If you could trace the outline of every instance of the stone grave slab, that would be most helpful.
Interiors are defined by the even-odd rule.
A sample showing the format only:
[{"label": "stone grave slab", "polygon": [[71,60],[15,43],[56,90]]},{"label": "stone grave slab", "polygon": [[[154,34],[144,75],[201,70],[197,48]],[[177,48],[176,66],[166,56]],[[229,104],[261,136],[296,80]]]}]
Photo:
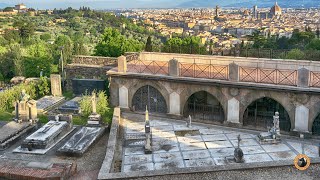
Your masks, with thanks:
[{"label": "stone grave slab", "polygon": [[[13,152],[19,153],[36,154],[44,154],[48,151],[64,138],[76,128],[70,128],[70,124],[65,121],[58,121],[60,122],[53,121],[49,121],[48,123],[26,138],[22,143],[22,145],[15,149]],[[29,145],[31,145],[31,150],[28,150]]]},{"label": "stone grave slab", "polygon": [[162,131],[158,131],[156,132],[152,132],[152,137],[155,138],[164,138],[171,137],[175,137],[175,135],[174,131],[164,131],[166,132]]},{"label": "stone grave slab", "polygon": [[169,144],[164,144],[162,145],[152,145],[153,152],[154,154],[157,153],[163,153],[172,152],[176,152],[180,151],[180,150],[177,144],[173,145]]},{"label": "stone grave slab", "polygon": [[125,140],[141,140],[145,139],[145,133],[126,133],[125,136]]},{"label": "stone grave slab", "polygon": [[207,129],[199,129],[199,130],[202,135],[209,135],[218,134],[222,134],[223,132],[223,130],[211,128]]},{"label": "stone grave slab", "polygon": [[266,153],[264,149],[263,149],[259,146],[247,146],[245,147],[241,147],[241,150],[242,148],[244,154],[246,155],[247,154],[255,154]]},{"label": "stone grave slab", "polygon": [[172,137],[168,138],[152,138],[152,143],[156,145],[157,144],[161,145],[168,144],[177,144],[178,142],[176,137]]},{"label": "stone grave slab", "polygon": [[244,158],[245,163],[249,163],[262,162],[273,161],[269,155],[267,154],[253,154],[251,155],[245,155]]},{"label": "stone grave slab", "polygon": [[238,133],[233,133],[235,132],[228,134],[225,135],[231,140],[237,140],[238,135],[240,134],[242,140],[247,139],[255,138],[255,136],[250,134]]},{"label": "stone grave slab", "polygon": [[161,153],[155,154],[153,155],[154,161],[155,162],[163,162],[167,161],[182,160],[182,157],[180,152],[172,152],[170,153]]},{"label": "stone grave slab", "polygon": [[58,152],[73,155],[82,155],[88,150],[91,145],[99,139],[105,130],[105,128],[99,127],[82,127],[79,131],[74,134],[62,147],[58,149]]},{"label": "stone grave slab", "polygon": [[187,127],[186,123],[185,125],[173,125],[174,131],[178,131],[193,130],[198,130],[198,129],[192,126],[191,127]]},{"label": "stone grave slab", "polygon": [[[309,157],[319,157],[318,151],[318,147],[314,145],[306,144],[304,146],[304,153]],[[291,146],[297,151],[301,154],[302,154],[302,147],[301,143],[297,142],[286,142]]]},{"label": "stone grave slab", "polygon": [[201,136],[199,135],[195,136],[193,136],[181,137],[177,136],[177,138],[180,144],[181,143],[190,143],[197,142],[201,142],[203,141]]},{"label": "stone grave slab", "polygon": [[290,151],[290,148],[286,145],[281,143],[279,144],[275,144],[265,145],[261,145],[264,150],[269,153],[272,152],[277,152],[286,151]]},{"label": "stone grave slab", "polygon": [[217,134],[213,135],[202,135],[203,140],[208,142],[209,141],[226,141],[228,140],[224,134]]},{"label": "stone grave slab", "polygon": [[131,123],[127,124],[127,125],[125,129],[126,133],[144,133],[144,124],[140,123]]},{"label": "stone grave slab", "polygon": [[222,148],[226,148],[233,147],[231,143],[228,141],[214,141],[210,142],[205,142],[206,146],[208,149],[211,149],[220,148],[218,149]]},{"label": "stone grave slab", "polygon": [[214,161],[216,165],[227,165],[228,163],[226,159],[227,158],[213,158]]},{"label": "stone grave slab", "polygon": [[16,142],[23,136],[27,133],[33,130],[35,126],[30,124],[30,123],[25,122],[21,123],[17,123],[13,121],[6,123],[4,126],[0,127],[0,150],[3,150],[14,144]]},{"label": "stone grave slab", "polygon": [[174,168],[183,168],[185,167],[183,161],[184,160],[178,160],[174,161],[166,162],[155,163],[155,170],[173,169]]},{"label": "stone grave slab", "polygon": [[75,114],[79,114],[81,110],[80,111],[80,106],[79,104],[82,99],[82,97],[76,97],[64,103],[60,106],[58,107],[58,111],[63,114],[70,113]]},{"label": "stone grave slab", "polygon": [[[254,146],[258,146],[260,144],[254,139],[242,139],[240,142],[240,147]],[[238,144],[238,140],[231,140],[231,143],[236,147]]]},{"label": "stone grave slab", "polygon": [[126,148],[125,149],[124,153],[126,156],[133,155],[140,155],[145,154],[144,151],[144,147],[128,147]]},{"label": "stone grave slab", "polygon": [[207,149],[204,143],[202,142],[196,142],[194,143],[188,143],[190,144],[184,143],[180,143],[180,147],[182,151],[186,151],[199,150],[203,150]]},{"label": "stone grave slab", "polygon": [[131,164],[135,164],[142,163],[140,164],[148,163],[152,162],[152,154],[144,154],[142,155],[134,155],[124,156],[124,161],[122,162],[126,165]]},{"label": "stone grave slab", "polygon": [[164,126],[170,126],[173,124],[171,123],[166,121],[156,120],[150,120],[150,125],[151,127]]},{"label": "stone grave slab", "polygon": [[140,147],[145,146],[145,140],[126,140],[125,145],[127,147]]},{"label": "stone grave slab", "polygon": [[123,166],[123,170],[121,171],[128,173],[128,172],[143,171],[153,171],[154,169],[154,164],[152,163],[146,163],[142,164],[138,163],[140,164],[135,164],[125,165]]},{"label": "stone grave slab", "polygon": [[296,156],[296,154],[292,151],[281,151],[283,152],[279,152],[269,153],[269,154],[273,160],[277,161],[282,160],[293,160]]},{"label": "stone grave slab", "polygon": [[203,159],[191,160],[187,160],[185,161],[186,167],[203,167],[210,166],[214,166],[215,164],[213,160],[214,159],[209,158],[207,159]]},{"label": "stone grave slab", "polygon": [[222,149],[209,149],[209,151],[211,154],[213,158],[223,157],[232,156],[234,155],[234,148],[224,148]]},{"label": "stone grave slab", "polygon": [[152,132],[163,131],[173,131],[173,126],[171,125],[166,125],[162,126],[156,126],[152,128]]},{"label": "stone grave slab", "polygon": [[183,159],[187,160],[200,159],[209,158],[211,157],[209,151],[207,150],[198,150],[196,151],[184,151],[182,152],[183,156]]},{"label": "stone grave slab", "polygon": [[39,114],[44,113],[52,109],[63,102],[65,98],[64,97],[52,96],[45,96],[43,97],[38,100],[37,101],[36,106],[37,104],[37,110]]}]

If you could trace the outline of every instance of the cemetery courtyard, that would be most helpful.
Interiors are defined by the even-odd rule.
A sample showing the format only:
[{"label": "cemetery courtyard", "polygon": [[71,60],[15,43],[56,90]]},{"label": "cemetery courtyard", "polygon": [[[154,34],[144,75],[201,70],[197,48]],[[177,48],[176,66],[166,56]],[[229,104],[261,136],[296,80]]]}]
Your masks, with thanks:
[{"label": "cemetery courtyard", "polygon": [[[144,149],[144,141],[142,136],[144,135],[145,117],[145,113],[122,112],[119,127],[119,135],[116,140],[115,151],[112,163],[113,168],[109,174],[109,179],[123,178],[128,179],[165,179],[248,179],[266,178],[279,179],[289,178],[292,179],[316,179],[320,177],[318,164],[312,164],[307,171],[300,171],[294,168],[293,161],[296,155],[302,153],[302,141],[298,138],[283,135],[282,142],[276,145],[262,145],[257,141],[256,137],[260,132],[256,131],[244,130],[192,122],[190,127],[187,126],[185,121],[150,115],[150,123],[152,134],[152,154],[145,154]],[[98,179],[101,174],[105,173],[103,163],[111,157],[106,152],[110,145],[109,133],[113,133],[113,128],[105,133],[89,150],[80,157],[71,157],[56,152],[81,126],[75,126],[76,130],[71,133],[58,143],[45,154],[41,155],[35,154],[15,153],[14,150],[21,145],[23,139],[17,142],[9,148],[0,152],[0,166],[12,165],[34,170],[43,169],[49,164],[60,163],[72,163],[77,166],[76,173],[69,179]],[[319,162],[318,158],[318,148],[315,140],[304,140],[304,148],[305,154],[309,156],[313,162]],[[235,163],[233,159],[233,152],[238,143],[237,136],[240,134],[241,140],[240,145],[244,154],[244,163]],[[7,123],[2,121],[0,127]],[[115,138],[112,134],[110,138]]]},{"label": "cemetery courtyard", "polygon": [[[19,95],[14,104],[14,109],[8,108],[6,113],[1,113],[0,120],[0,177],[15,179],[144,179],[262,179],[270,178],[275,179],[316,179],[320,178],[319,153],[319,140],[315,138],[300,138],[283,134],[274,134],[273,142],[262,142],[257,136],[264,132],[201,123],[193,119],[154,113],[115,108],[109,108],[105,92],[94,92],[90,95],[66,97],[62,94],[59,77],[52,76],[51,81],[51,95],[46,95],[33,100],[24,89],[18,89]],[[293,164],[295,157],[300,154],[305,154],[310,158],[311,166],[305,171],[298,171]],[[276,125],[280,118],[275,113],[274,120],[274,133],[278,133],[279,129]],[[56,84],[54,78],[58,79]]]}]

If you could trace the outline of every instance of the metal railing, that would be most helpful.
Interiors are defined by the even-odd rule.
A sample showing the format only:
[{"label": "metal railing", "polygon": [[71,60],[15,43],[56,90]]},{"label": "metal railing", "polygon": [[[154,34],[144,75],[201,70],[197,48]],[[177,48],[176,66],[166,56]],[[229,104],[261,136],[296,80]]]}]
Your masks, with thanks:
[{"label": "metal railing", "polygon": [[[162,46],[153,46],[152,51],[153,52],[175,53],[184,54],[188,54],[211,55],[229,56],[244,57],[264,58],[273,59],[294,59],[296,58],[288,56],[291,49],[278,49],[256,48],[232,48],[228,49],[216,48],[210,48],[210,46],[200,45],[170,46],[164,45]],[[301,50],[302,54],[300,55],[303,57],[297,57],[297,59],[311,60],[316,61],[320,61],[320,50]]]}]

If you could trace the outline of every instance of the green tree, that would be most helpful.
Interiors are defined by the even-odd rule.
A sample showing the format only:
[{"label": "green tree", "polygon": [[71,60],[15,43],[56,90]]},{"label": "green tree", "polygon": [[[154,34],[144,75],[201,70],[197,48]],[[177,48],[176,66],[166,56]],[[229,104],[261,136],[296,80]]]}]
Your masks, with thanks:
[{"label": "green tree", "polygon": [[19,34],[22,39],[26,39],[31,37],[34,33],[35,31],[35,27],[34,23],[27,21],[17,21],[13,23],[13,26],[19,29]]},{"label": "green tree", "polygon": [[51,34],[47,33],[42,34],[40,35],[40,39],[46,42],[48,42],[51,38]]},{"label": "green tree", "polygon": [[23,63],[25,71],[25,74],[23,74],[27,77],[38,77],[40,76],[40,72],[43,71],[43,75],[45,76],[49,76],[50,75],[53,62],[53,60],[49,58],[45,57],[25,57]]},{"label": "green tree", "polygon": [[152,41],[151,36],[148,36],[148,38],[146,44],[145,51],[150,52],[152,52]]},{"label": "green tree", "polygon": [[69,36],[63,35],[61,35],[57,37],[55,41],[55,59],[58,60],[60,59],[61,51],[62,49],[62,52],[64,64],[70,63],[71,61],[73,49],[72,42]]},{"label": "green tree", "polygon": [[309,49],[316,50],[320,50],[320,39],[313,39],[307,46],[306,48]]},{"label": "green tree", "polygon": [[286,56],[286,59],[292,59],[301,60],[305,59],[305,55],[304,52],[298,49],[294,49],[290,50]]},{"label": "green tree", "polygon": [[3,36],[5,39],[6,40],[10,42],[18,42],[20,38],[19,32],[15,30],[5,30],[5,32]]},{"label": "green tree", "polygon": [[117,57],[124,54],[126,52],[130,51],[137,52],[142,50],[143,46],[142,44],[137,41],[133,39],[127,39],[122,35],[120,34],[119,30],[112,28],[106,28],[101,40],[100,41],[96,46],[94,51],[97,56]]}]

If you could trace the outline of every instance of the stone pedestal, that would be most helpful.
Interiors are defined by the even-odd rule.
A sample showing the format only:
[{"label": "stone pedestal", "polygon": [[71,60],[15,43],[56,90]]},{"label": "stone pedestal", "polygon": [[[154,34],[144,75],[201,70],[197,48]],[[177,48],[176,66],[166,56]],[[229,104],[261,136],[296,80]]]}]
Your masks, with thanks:
[{"label": "stone pedestal", "polygon": [[61,76],[57,74],[52,74],[50,75],[51,85],[51,92],[53,96],[62,96],[61,78]]},{"label": "stone pedestal", "polygon": [[28,121],[30,116],[29,111],[29,107],[26,101],[20,101],[22,102],[18,102],[18,110],[19,118],[16,120],[21,121]]},{"label": "stone pedestal", "polygon": [[119,57],[118,58],[118,72],[126,73],[127,71],[127,61],[125,56],[121,56]]},{"label": "stone pedestal", "polygon": [[237,64],[233,63],[229,64],[229,80],[231,81],[235,81],[233,82],[239,81],[239,66]]},{"label": "stone pedestal", "polygon": [[174,59],[173,59],[169,61],[169,76],[173,76],[178,77],[180,74],[179,69],[180,71],[179,67],[179,63],[178,60]]},{"label": "stone pedestal", "polygon": [[87,122],[88,126],[99,126],[101,123],[101,115],[99,114],[91,114],[89,117],[88,124]]},{"label": "stone pedestal", "polygon": [[37,101],[33,100],[29,100],[31,101],[28,101],[28,104],[30,109],[29,114],[31,118],[31,120],[37,120],[37,104],[36,106]]}]

